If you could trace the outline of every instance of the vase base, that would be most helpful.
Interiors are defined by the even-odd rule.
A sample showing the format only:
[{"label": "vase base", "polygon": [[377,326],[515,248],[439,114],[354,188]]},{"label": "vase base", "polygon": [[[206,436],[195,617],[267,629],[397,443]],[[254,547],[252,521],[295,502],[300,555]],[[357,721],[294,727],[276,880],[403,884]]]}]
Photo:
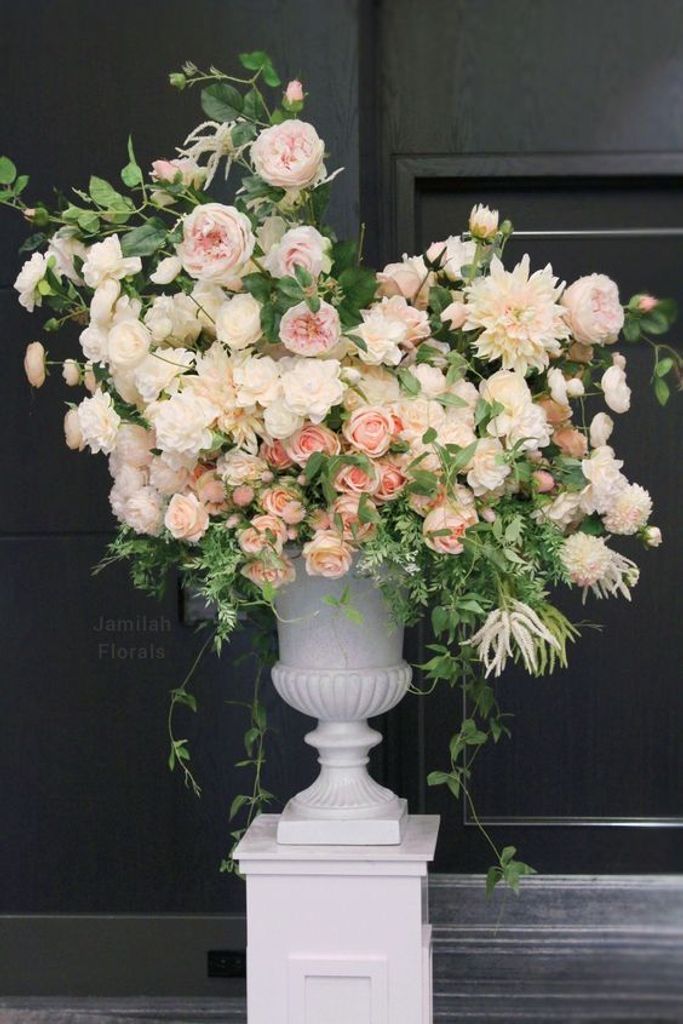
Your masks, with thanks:
[{"label": "vase base", "polygon": [[301,818],[288,804],[280,816],[277,829],[277,843],[284,845],[327,845],[372,846],[399,845],[402,841],[408,819],[406,799],[399,799],[397,807],[391,808],[380,818],[358,819],[312,819]]}]

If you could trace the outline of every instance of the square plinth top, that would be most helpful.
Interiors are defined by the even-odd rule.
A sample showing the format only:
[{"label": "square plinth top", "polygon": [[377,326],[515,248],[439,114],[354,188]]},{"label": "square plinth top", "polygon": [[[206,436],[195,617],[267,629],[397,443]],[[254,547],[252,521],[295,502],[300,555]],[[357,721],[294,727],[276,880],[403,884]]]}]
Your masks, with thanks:
[{"label": "square plinth top", "polygon": [[235,850],[234,855],[244,873],[256,870],[261,873],[266,865],[275,870],[280,866],[284,874],[296,864],[301,867],[306,864],[313,874],[325,864],[329,869],[334,866],[361,869],[376,865],[388,869],[387,873],[402,873],[401,868],[411,875],[419,864],[425,865],[433,860],[435,851],[440,819],[438,815],[409,815],[403,840],[400,844],[367,846],[341,845],[301,845],[277,844],[278,815],[262,814],[256,818]]}]

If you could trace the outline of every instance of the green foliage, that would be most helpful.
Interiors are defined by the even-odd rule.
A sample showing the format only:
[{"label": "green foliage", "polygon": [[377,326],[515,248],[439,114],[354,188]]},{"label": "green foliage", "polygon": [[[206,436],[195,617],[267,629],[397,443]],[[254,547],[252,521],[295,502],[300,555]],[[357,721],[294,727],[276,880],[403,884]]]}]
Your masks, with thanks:
[{"label": "green foliage", "polygon": [[235,120],[243,111],[243,101],[241,93],[233,86],[226,82],[216,82],[201,91],[201,102],[202,108],[207,117],[221,123]]}]

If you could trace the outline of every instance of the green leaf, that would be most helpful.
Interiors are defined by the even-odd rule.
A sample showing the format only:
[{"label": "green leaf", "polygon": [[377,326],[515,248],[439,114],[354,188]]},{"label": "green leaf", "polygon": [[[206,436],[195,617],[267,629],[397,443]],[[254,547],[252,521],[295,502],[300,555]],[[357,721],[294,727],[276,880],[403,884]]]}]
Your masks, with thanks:
[{"label": "green leaf", "polygon": [[251,141],[255,137],[257,130],[253,124],[245,121],[240,121],[233,126],[231,133],[231,139],[234,146],[239,147]]},{"label": "green leaf", "polygon": [[253,121],[267,121],[268,115],[263,99],[257,90],[252,89],[244,97],[242,112],[243,116]]},{"label": "green leaf", "polygon": [[332,248],[332,260],[334,272],[337,276],[344,270],[357,266],[357,244],[355,240],[335,242]]},{"label": "green leaf", "polygon": [[233,800],[230,807],[229,816],[229,820],[233,820],[241,808],[248,802],[249,798],[246,794],[238,794]]},{"label": "green leaf", "polygon": [[165,226],[161,220],[156,217],[124,234],[121,241],[121,247],[124,256],[150,256],[165,244],[167,234]]},{"label": "green leaf", "polygon": [[435,312],[439,314],[453,302],[452,297],[449,290],[441,286],[436,285],[429,289],[429,305]]},{"label": "green leaf", "polygon": [[271,283],[268,277],[259,273],[246,274],[242,279],[242,283],[244,287],[254,298],[263,303],[269,301],[271,290]]},{"label": "green leaf", "polygon": [[121,171],[121,178],[123,182],[127,187],[132,188],[142,183],[143,179],[143,174],[141,168],[134,162],[129,162]]},{"label": "green leaf", "polygon": [[496,866],[491,866],[488,871],[486,878],[486,895],[489,899],[493,895],[496,885],[501,881],[503,876],[500,867]]},{"label": "green leaf", "polygon": [[48,240],[44,233],[40,232],[30,235],[24,242],[19,249],[20,254],[31,252],[38,248]]},{"label": "green leaf", "polygon": [[261,327],[267,340],[272,343],[277,343],[279,340],[279,330],[280,316],[272,303],[268,302],[262,306],[260,317]]},{"label": "green leaf", "polygon": [[661,378],[665,377],[673,367],[674,363],[673,358],[667,357],[658,362],[655,368],[655,376]]},{"label": "green leaf", "polygon": [[656,397],[661,406],[665,406],[670,398],[670,388],[666,381],[657,376],[654,382],[654,389]]},{"label": "green leaf", "polygon": [[118,192],[105,180],[95,176],[91,176],[89,184],[89,195],[95,204],[105,210],[118,212],[119,211],[128,210],[128,204],[124,197]]},{"label": "green leaf", "polygon": [[0,185],[10,185],[14,182],[17,175],[17,170],[15,165],[7,156],[2,156],[0,159]]},{"label": "green leaf", "polygon": [[398,375],[400,384],[403,391],[412,396],[415,396],[419,394],[421,390],[421,382],[407,369],[398,369]]},{"label": "green leaf", "polygon": [[427,782],[428,786],[434,786],[444,784],[446,784],[450,776],[448,773],[437,771],[430,772],[427,777]]},{"label": "green leaf", "polygon": [[201,102],[202,108],[207,117],[221,123],[234,120],[242,113],[243,105],[243,98],[237,89],[225,82],[220,82],[210,85],[201,91]]},{"label": "green leaf", "polygon": [[268,54],[264,51],[253,51],[249,52],[244,52],[239,54],[239,61],[247,70],[258,71],[267,62],[271,62]]},{"label": "green leaf", "polygon": [[506,846],[502,851],[500,860],[502,865],[506,865],[513,858],[517,851],[514,846]]},{"label": "green leaf", "polygon": [[626,341],[631,342],[637,342],[641,336],[641,329],[639,321],[636,317],[627,316],[623,329],[623,334]]},{"label": "green leaf", "polygon": [[348,267],[339,276],[338,281],[348,301],[358,309],[368,307],[374,297],[377,287],[377,282],[374,272],[362,267]]},{"label": "green leaf", "polygon": [[100,226],[100,219],[97,213],[85,210],[80,212],[77,218],[78,225],[85,233],[94,233],[98,231]]}]

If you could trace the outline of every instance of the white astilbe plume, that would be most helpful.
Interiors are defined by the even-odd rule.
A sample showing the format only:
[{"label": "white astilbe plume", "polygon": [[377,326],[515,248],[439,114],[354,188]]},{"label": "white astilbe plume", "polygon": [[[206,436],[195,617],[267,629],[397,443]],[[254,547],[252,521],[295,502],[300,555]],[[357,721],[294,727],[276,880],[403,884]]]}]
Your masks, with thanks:
[{"label": "white astilbe plume", "polygon": [[179,156],[189,158],[197,162],[208,153],[209,157],[205,166],[207,174],[203,187],[205,191],[209,188],[215,176],[221,159],[226,157],[225,172],[225,179],[227,179],[233,161],[240,156],[242,152],[250,143],[245,143],[240,146],[234,146],[232,139],[232,132],[235,122],[220,123],[216,121],[210,120],[201,123],[188,135],[184,143],[184,148],[178,148]]},{"label": "white astilbe plume", "polygon": [[[466,642],[476,647],[478,655],[486,670],[486,677],[493,673],[496,677],[500,676],[506,665],[508,658],[520,654],[526,669],[531,673],[536,673],[539,667],[537,649],[538,642],[542,641],[561,653],[561,646],[556,638],[549,631],[532,608],[520,601],[513,600],[510,608],[499,608],[490,613],[481,629]],[[517,650],[513,650],[513,642]]]},{"label": "white astilbe plume", "polygon": [[[635,562],[618,552],[610,550],[611,559],[603,577],[590,588],[596,596],[600,598],[620,595],[630,601],[631,597],[630,591],[638,582],[640,571]],[[586,592],[584,589],[584,602]]]}]

